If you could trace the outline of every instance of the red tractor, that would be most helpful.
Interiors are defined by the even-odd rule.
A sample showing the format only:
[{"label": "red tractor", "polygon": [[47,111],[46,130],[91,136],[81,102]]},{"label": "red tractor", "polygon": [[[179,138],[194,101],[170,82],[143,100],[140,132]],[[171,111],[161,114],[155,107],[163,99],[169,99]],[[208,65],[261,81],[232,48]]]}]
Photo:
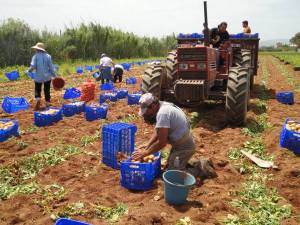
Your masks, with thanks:
[{"label": "red tractor", "polygon": [[[231,38],[227,41],[218,49],[209,47],[209,36],[208,32],[204,32],[204,38],[177,38],[177,48],[169,53],[165,62],[158,65],[151,65],[145,71],[143,76],[142,89],[143,93],[150,92],[163,100],[171,101],[184,106],[191,107],[199,105],[202,102],[208,100],[225,100],[225,108],[226,118],[229,123],[233,125],[243,125],[246,121],[247,108],[254,79],[257,72],[258,46],[259,38]],[[204,2],[205,28],[207,28],[207,17],[206,2]],[[217,65],[218,60],[222,60],[222,65]]]}]

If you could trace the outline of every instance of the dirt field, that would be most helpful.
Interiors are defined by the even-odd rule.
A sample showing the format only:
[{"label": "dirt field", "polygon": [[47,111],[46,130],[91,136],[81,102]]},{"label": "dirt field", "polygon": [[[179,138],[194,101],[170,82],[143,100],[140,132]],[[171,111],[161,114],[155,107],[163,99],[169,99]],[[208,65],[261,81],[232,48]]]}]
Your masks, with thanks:
[{"label": "dirt field", "polygon": [[[0,201],[0,224],[54,224],[49,215],[61,211],[69,204],[80,202],[89,207],[98,204],[111,207],[123,202],[128,208],[128,214],[124,215],[116,224],[173,224],[181,218],[189,216],[193,224],[214,225],[220,224],[227,215],[236,213],[237,209],[226,203],[232,199],[228,192],[240,190],[242,184],[245,180],[245,176],[239,173],[227,156],[231,147],[240,147],[249,137],[242,133],[242,128],[225,127],[224,104],[205,104],[198,109],[200,119],[193,131],[197,147],[197,158],[202,157],[211,158],[215,165],[218,177],[198,184],[191,190],[186,206],[174,207],[166,204],[162,196],[163,192],[163,183],[161,179],[157,179],[154,188],[146,192],[133,192],[121,187],[119,183],[120,177],[119,171],[111,169],[101,164],[101,139],[99,138],[93,143],[83,146],[81,138],[86,135],[93,136],[105,121],[101,120],[90,122],[85,121],[83,114],[67,118],[51,126],[33,129],[33,110],[22,111],[12,115],[0,113],[1,118],[17,119],[20,125],[20,129],[24,131],[20,138],[13,138],[0,144],[0,161],[3,166],[9,166],[14,160],[21,160],[34,154],[56,146],[70,145],[79,146],[82,153],[67,158],[64,162],[57,165],[44,168],[30,181],[36,181],[38,185],[43,186],[57,184],[65,189],[66,193],[64,198],[59,200],[50,199],[48,211],[36,202],[42,200],[41,194],[22,194]],[[269,73],[267,88],[272,97],[268,102],[268,119],[273,128],[266,131],[262,135],[268,153],[275,154],[275,164],[279,166],[279,170],[265,170],[265,173],[273,174],[273,180],[267,185],[271,188],[275,187],[288,204],[292,205],[292,217],[282,223],[288,225],[295,225],[300,224],[300,158],[290,152],[279,147],[279,137],[283,122],[287,116],[300,121],[300,94],[295,92],[296,103],[291,106],[278,103],[275,97],[275,92],[282,90],[293,90],[293,86],[289,83],[278,68],[279,61],[270,56],[264,56],[259,59],[260,67],[251,98],[249,118],[258,114],[254,102],[258,99],[261,89],[262,66],[266,67]],[[110,105],[106,122],[110,123],[118,120],[126,120],[137,125],[136,144],[142,143],[148,140],[152,128],[144,123],[137,115],[138,106],[128,106],[126,100],[122,100]],[[30,99],[33,91],[33,81],[18,81],[9,83],[0,83],[0,95],[24,96]],[[83,216],[79,215],[71,216],[72,218],[88,222],[92,224],[108,224],[107,220],[99,218],[94,214],[87,213]],[[52,91],[53,103],[56,107],[61,104],[63,92],[56,92]],[[126,72],[126,76],[131,75],[138,76],[139,83],[144,67],[134,67],[130,72]],[[77,84],[83,80],[78,74],[67,77],[68,85]],[[289,67],[284,67],[296,77],[296,81],[300,83],[300,73],[295,72]],[[139,85],[128,87],[124,83],[116,85],[128,88],[130,92],[139,89]],[[156,195],[161,196],[160,201],[153,200]],[[19,143],[27,143],[26,147]]]}]

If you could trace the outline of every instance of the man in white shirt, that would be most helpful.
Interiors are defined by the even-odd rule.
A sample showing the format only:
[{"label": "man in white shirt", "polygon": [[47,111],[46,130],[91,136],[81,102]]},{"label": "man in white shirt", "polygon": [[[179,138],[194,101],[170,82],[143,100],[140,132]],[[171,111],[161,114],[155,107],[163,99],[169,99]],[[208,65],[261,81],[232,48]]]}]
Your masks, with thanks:
[{"label": "man in white shirt", "polygon": [[[161,150],[169,143],[172,147],[168,160],[168,169],[176,169],[186,171],[197,177],[199,177],[203,180],[207,178],[213,178],[217,176],[212,164],[209,160],[196,160],[189,165],[189,161],[194,154],[196,147],[190,129],[189,122],[184,112],[178,107],[172,103],[161,101],[150,93],[143,94],[139,100],[140,106],[140,110],[139,115],[143,117],[146,123],[155,125],[154,131],[149,141],[143,145],[138,147],[138,149],[133,152],[132,157],[133,160],[140,160],[146,156],[153,154]],[[176,157],[178,161],[176,164]]]},{"label": "man in white shirt", "polygon": [[111,58],[110,58],[104,53],[102,54],[101,55],[100,62],[100,66],[99,70],[101,75],[101,81],[102,85],[105,81],[107,82],[112,81],[112,68],[114,65]]}]

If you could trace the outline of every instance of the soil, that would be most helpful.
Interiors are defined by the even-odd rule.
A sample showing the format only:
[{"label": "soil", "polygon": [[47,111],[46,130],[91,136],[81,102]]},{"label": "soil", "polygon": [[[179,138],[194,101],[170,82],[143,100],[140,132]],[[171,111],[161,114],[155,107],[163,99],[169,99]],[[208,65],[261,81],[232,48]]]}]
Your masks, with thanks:
[{"label": "soil", "polygon": [[[41,185],[60,184],[68,192],[65,199],[52,205],[54,212],[61,210],[68,204],[79,202],[89,205],[100,203],[106,206],[114,206],[119,203],[124,203],[129,209],[128,214],[123,216],[117,224],[174,224],[177,220],[186,216],[190,217],[193,224],[218,225],[229,214],[235,214],[238,209],[230,207],[227,203],[231,198],[229,191],[239,190],[246,177],[238,172],[228,157],[229,148],[239,147],[249,138],[241,132],[241,128],[225,126],[224,103],[215,104],[204,104],[196,109],[185,109],[189,111],[199,111],[200,119],[193,131],[197,148],[195,158],[205,157],[211,159],[215,166],[218,177],[197,183],[189,193],[187,204],[175,207],[167,204],[163,198],[163,182],[161,178],[157,179],[152,189],[144,192],[129,191],[120,185],[120,171],[109,168],[101,163],[101,154],[102,148],[100,139],[94,143],[81,148],[82,153],[68,158],[65,162],[55,166],[44,168],[34,179]],[[262,56],[259,60],[261,65],[266,65],[270,73],[267,87],[272,96],[268,103],[268,118],[273,127],[270,131],[264,133],[263,138],[268,152],[276,155],[275,164],[279,166],[279,170],[268,170],[264,172],[272,174],[274,179],[268,183],[270,188],[276,188],[286,203],[292,206],[293,216],[282,223],[293,225],[300,224],[300,158],[287,150],[279,148],[279,137],[282,125],[286,117],[300,120],[300,110],[299,93],[295,93],[295,105],[283,105],[275,100],[275,91],[293,90],[276,66],[281,63],[270,56]],[[68,144],[80,146],[81,137],[85,135],[92,135],[103,125],[104,119],[91,122],[86,121],[83,114],[67,118],[53,125],[29,131],[33,126],[33,108],[10,115],[0,111],[1,118],[18,119],[21,129],[26,131],[20,138],[13,138],[0,144],[0,161],[2,165],[10,165],[14,160],[19,160],[60,144]],[[43,209],[34,202],[40,197],[36,194],[25,194],[15,196],[7,200],[0,201],[0,224],[55,224],[48,213],[44,213]],[[33,104],[33,81],[17,81],[0,84],[0,96],[25,96]],[[111,123],[125,118],[132,114],[137,115],[138,106],[128,106],[126,100],[122,100],[115,103],[110,103],[106,122]],[[153,128],[145,124],[142,119],[137,116],[131,122],[137,126],[136,145],[143,143],[148,140]],[[139,90],[141,79],[144,67],[134,67],[130,72],[126,72],[125,76],[136,76],[139,84],[128,86],[124,82],[115,86],[127,88],[131,92]],[[260,66],[251,98],[252,103],[256,101],[260,92],[262,70]],[[94,224],[106,224],[108,222],[93,215],[71,217]],[[72,74],[66,78],[66,84],[78,86],[85,78],[81,75]],[[59,107],[62,102],[63,91],[52,91],[52,105]],[[258,114],[254,104],[250,104],[248,119]],[[18,139],[28,143],[28,147],[22,148],[17,144]],[[158,200],[153,200],[156,195],[162,197]],[[290,72],[297,74],[287,67]]]}]

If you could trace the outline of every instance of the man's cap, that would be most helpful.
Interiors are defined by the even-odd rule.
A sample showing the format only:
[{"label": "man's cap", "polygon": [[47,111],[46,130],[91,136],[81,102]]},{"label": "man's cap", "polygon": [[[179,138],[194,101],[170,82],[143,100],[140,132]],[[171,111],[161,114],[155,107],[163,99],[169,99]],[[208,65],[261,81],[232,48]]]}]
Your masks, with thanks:
[{"label": "man's cap", "polygon": [[101,58],[107,55],[104,53],[102,53],[101,56]]},{"label": "man's cap", "polygon": [[144,115],[147,110],[147,109],[155,100],[155,98],[152,93],[146,93],[142,95],[139,101],[140,106],[139,115],[142,116]]}]

